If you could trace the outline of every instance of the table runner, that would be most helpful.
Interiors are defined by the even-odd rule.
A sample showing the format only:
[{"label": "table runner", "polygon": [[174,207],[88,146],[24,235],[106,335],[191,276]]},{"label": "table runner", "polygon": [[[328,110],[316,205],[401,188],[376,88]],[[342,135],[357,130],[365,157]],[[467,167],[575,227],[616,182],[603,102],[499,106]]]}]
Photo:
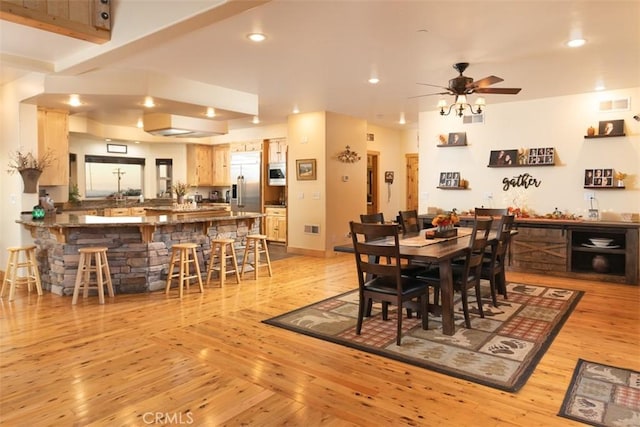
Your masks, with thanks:
[{"label": "table runner", "polygon": [[426,239],[425,234],[427,230],[421,230],[419,235],[405,238],[401,238],[399,243],[401,246],[420,247],[438,243],[463,237],[470,235],[472,233],[472,229],[468,228],[457,228],[458,232],[456,236],[441,238]]}]

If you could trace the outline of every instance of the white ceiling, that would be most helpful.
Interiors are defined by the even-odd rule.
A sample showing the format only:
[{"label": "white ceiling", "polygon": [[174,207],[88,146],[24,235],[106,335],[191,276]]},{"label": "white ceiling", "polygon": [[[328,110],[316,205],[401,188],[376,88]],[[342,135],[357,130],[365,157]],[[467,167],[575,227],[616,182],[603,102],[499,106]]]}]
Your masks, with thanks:
[{"label": "white ceiling", "polygon": [[[259,114],[263,124],[284,123],[295,105],[303,112],[324,110],[364,118],[371,123],[398,128],[400,113],[404,112],[409,126],[416,126],[419,111],[434,110],[439,96],[409,98],[442,90],[416,84],[420,82],[443,86],[458,73],[451,66],[458,61],[472,63],[464,74],[477,80],[492,74],[505,80],[493,87],[522,87],[519,95],[486,95],[487,104],[518,101],[593,91],[599,82],[610,90],[640,86],[640,1],[296,1],[274,0],[210,24],[199,15],[168,17],[182,22],[178,27],[168,25],[130,37],[138,42],[128,45],[118,38],[136,22],[153,23],[149,13],[168,12],[179,0],[152,2],[114,0],[113,41],[101,46],[0,20],[0,82],[5,83],[30,70],[80,75],[98,70],[145,70],[259,95]],[[141,110],[127,97],[101,96],[93,109],[84,113],[101,121],[134,126]],[[564,45],[573,33],[581,33],[588,43],[580,49],[569,49]],[[255,29],[266,33],[269,39],[259,45],[248,42],[245,35]],[[231,120],[229,128],[252,126],[247,118]],[[197,9],[212,6],[204,2],[186,2]],[[373,74],[381,79],[377,86],[366,82]],[[51,96],[44,96],[34,102],[52,104]],[[125,13],[128,28],[117,26]]]}]

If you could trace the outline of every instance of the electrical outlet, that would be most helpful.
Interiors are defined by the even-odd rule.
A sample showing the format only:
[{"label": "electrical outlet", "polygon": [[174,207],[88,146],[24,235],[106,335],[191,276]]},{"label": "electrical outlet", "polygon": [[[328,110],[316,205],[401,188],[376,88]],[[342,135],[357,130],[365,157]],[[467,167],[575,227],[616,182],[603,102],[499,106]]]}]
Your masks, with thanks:
[{"label": "electrical outlet", "polygon": [[493,194],[490,192],[486,192],[485,194],[485,198],[488,199],[493,199]]},{"label": "electrical outlet", "polygon": [[584,192],[584,199],[585,201],[589,201],[593,199],[595,199],[595,194],[594,192],[586,191],[588,192]]}]

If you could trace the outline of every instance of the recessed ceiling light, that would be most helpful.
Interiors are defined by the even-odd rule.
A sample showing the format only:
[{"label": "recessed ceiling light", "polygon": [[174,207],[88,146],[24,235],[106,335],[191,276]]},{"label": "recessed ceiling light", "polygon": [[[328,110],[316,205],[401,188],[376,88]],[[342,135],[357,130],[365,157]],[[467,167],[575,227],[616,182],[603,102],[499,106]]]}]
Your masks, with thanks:
[{"label": "recessed ceiling light", "polygon": [[400,124],[404,124],[402,125],[406,124],[405,115],[403,111],[402,113],[400,113],[399,125]]},{"label": "recessed ceiling light", "polygon": [[252,120],[252,123],[255,124],[259,124],[260,122],[260,120],[258,116],[254,116]]},{"label": "recessed ceiling light", "polygon": [[210,107],[208,107],[206,111],[206,116],[210,118],[212,118],[216,116],[216,113],[214,108]]},{"label": "recessed ceiling light", "polygon": [[144,126],[143,119],[141,118],[139,118],[136,125],[138,127],[136,128],[142,129]]},{"label": "recessed ceiling light", "polygon": [[83,105],[82,104],[79,98],[79,95],[75,94],[71,94],[69,97],[69,101],[68,103],[70,106],[77,107],[81,105]]},{"label": "recessed ceiling light", "polygon": [[150,108],[154,107],[155,105],[153,98],[151,96],[147,96],[146,98],[145,96],[144,105],[145,107]]},{"label": "recessed ceiling light", "polygon": [[368,82],[371,84],[375,84],[379,83],[379,79],[377,77],[373,77],[368,80]]},{"label": "recessed ceiling light", "polygon": [[266,39],[266,35],[265,35],[261,33],[251,33],[247,35],[247,38],[252,41],[258,43],[263,41]]},{"label": "recessed ceiling light", "polygon": [[586,42],[585,39],[579,38],[575,38],[577,39],[573,39],[568,42],[567,41],[567,46],[572,48],[579,47],[583,46]]},{"label": "recessed ceiling light", "polygon": [[293,115],[294,114],[296,114],[300,113],[300,111],[298,107],[296,106],[294,106],[292,110]]}]

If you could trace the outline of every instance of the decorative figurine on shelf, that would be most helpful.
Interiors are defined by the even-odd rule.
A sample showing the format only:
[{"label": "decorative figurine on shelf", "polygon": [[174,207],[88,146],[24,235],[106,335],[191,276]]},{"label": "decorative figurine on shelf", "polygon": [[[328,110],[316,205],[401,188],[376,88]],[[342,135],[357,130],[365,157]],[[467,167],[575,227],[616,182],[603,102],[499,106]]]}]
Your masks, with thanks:
[{"label": "decorative figurine on shelf", "polygon": [[620,187],[624,187],[624,180],[628,174],[617,171],[615,174],[615,178],[617,182],[617,186]]},{"label": "decorative figurine on shelf", "polygon": [[595,134],[595,128],[592,126],[590,126],[587,130],[587,135],[590,136],[594,136]]}]

